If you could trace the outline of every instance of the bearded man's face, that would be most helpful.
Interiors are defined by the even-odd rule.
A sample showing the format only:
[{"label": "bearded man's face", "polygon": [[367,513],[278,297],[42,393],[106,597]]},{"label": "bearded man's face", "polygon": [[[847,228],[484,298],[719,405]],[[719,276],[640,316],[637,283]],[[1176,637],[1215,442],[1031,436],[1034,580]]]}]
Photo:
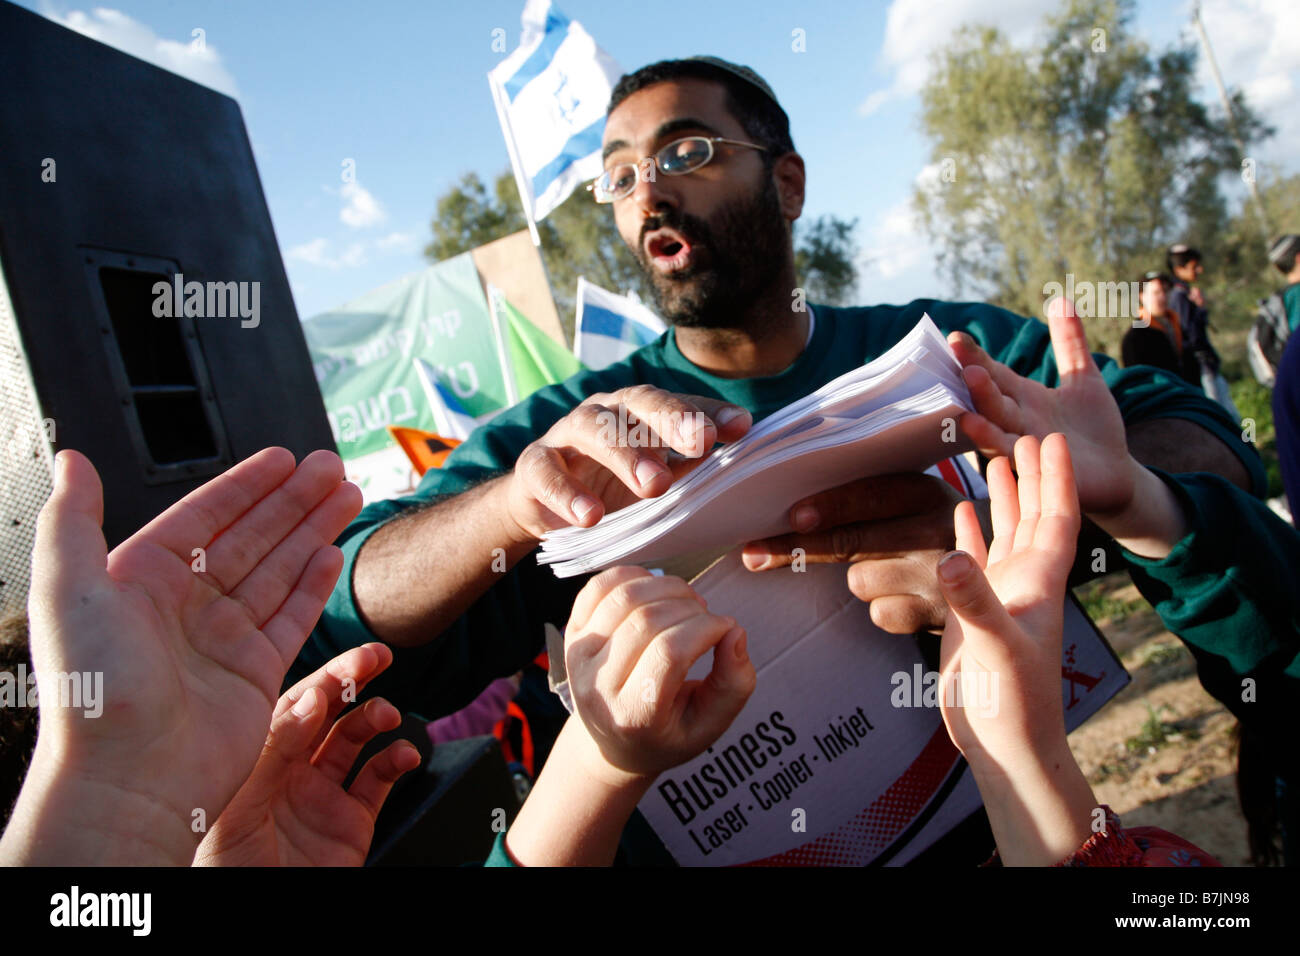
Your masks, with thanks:
[{"label": "bearded man's face", "polygon": [[[613,203],[616,223],[623,238],[646,273],[659,314],[672,325],[706,328],[743,328],[749,307],[780,278],[789,249],[789,228],[772,175],[761,151],[718,143],[711,162],[685,175],[668,176],[659,171],[639,176],[634,193]],[[606,169],[621,163],[638,163],[670,143],[689,135],[719,136],[744,142],[753,142],[727,108],[724,86],[703,79],[657,83],[628,96],[611,114],[605,127]]]}]

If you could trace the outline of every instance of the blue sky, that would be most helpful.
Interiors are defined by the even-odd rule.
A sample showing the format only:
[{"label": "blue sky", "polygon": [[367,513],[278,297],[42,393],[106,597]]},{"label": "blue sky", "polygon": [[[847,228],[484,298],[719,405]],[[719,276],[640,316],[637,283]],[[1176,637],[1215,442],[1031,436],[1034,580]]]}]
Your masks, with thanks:
[{"label": "blue sky", "polygon": [[[505,55],[492,49],[493,29],[505,29],[508,51],[518,44],[523,0],[368,2],[328,0],[106,0],[103,8],[61,0],[32,0],[23,6],[232,95],[240,101],[299,312],[306,319],[421,266],[437,198],[468,171],[490,180],[509,164],[485,75]],[[804,0],[713,0],[675,6],[680,15],[660,15],[655,4],[564,0],[558,5],[627,70],[666,57],[710,53],[750,65],[770,81],[791,118],[794,141],[809,165],[807,216],[829,213],[859,220],[859,302],[897,301],[949,292],[932,271],[933,253],[907,210],[913,184],[925,172],[929,150],[919,131],[917,89],[927,73],[927,56],[967,20],[997,24],[1014,37],[1027,37],[1058,0]],[[1203,15],[1228,85],[1242,88],[1280,135],[1259,157],[1293,172],[1300,168],[1300,16],[1294,0],[1204,0]],[[1189,0],[1151,0],[1139,4],[1136,31],[1157,49],[1190,32]],[[354,159],[358,187],[344,188],[340,170]],[[1204,99],[1218,102],[1203,63]],[[792,50],[795,29],[804,31],[805,52]],[[203,50],[194,50],[195,30],[202,30]]]}]

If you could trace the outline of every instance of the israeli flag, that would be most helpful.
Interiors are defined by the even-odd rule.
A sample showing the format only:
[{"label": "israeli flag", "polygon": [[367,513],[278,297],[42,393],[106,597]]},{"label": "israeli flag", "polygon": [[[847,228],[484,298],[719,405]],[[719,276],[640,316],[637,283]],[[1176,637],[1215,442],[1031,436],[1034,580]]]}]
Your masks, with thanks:
[{"label": "israeli flag", "polygon": [[652,343],[666,331],[665,323],[653,312],[638,300],[610,292],[579,277],[577,296],[574,350],[579,360],[589,369],[602,369],[623,359],[643,346]]},{"label": "israeli flag", "polygon": [[522,17],[523,32],[520,45],[488,75],[521,195],[532,222],[539,221],[561,204],[579,184],[595,179],[604,170],[600,153],[606,107],[613,87],[622,71],[577,22],[570,20],[547,0],[527,0]]},{"label": "israeli flag", "polygon": [[476,419],[469,415],[451,391],[439,382],[437,371],[432,365],[423,359],[415,357],[413,364],[436,423],[435,429],[438,435],[444,438],[467,439],[477,425]]}]

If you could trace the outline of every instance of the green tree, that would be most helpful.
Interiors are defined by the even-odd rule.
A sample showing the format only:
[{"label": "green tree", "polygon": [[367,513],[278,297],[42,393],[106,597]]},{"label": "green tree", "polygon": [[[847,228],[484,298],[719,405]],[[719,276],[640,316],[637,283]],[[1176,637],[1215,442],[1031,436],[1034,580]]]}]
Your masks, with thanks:
[{"label": "green tree", "polygon": [[[1230,219],[1220,185],[1226,175],[1240,173],[1241,160],[1226,121],[1195,99],[1196,51],[1192,46],[1174,47],[1155,55],[1129,31],[1134,6],[1130,0],[1066,0],[1058,13],[1045,19],[1041,37],[1026,49],[1014,46],[997,29],[963,27],[951,45],[936,54],[931,77],[922,92],[922,123],[939,176],[916,190],[914,202],[922,224],[941,250],[941,264],[959,293],[966,289],[1024,315],[1042,315],[1047,282],[1066,282],[1066,275],[1095,284],[1133,280],[1147,269],[1164,268],[1164,248],[1186,238],[1208,254]],[[1094,346],[1115,353],[1129,318],[1106,315],[1085,321]],[[1237,128],[1248,148],[1270,134],[1237,93],[1232,96]]]},{"label": "green tree", "polygon": [[[610,209],[593,201],[588,193],[580,188],[538,225],[542,256],[566,334],[572,340],[576,286],[578,275],[615,292],[633,291],[649,303],[650,294],[641,269],[615,230]],[[430,261],[440,261],[527,227],[512,174],[508,171],[497,176],[491,193],[475,173],[465,174],[457,185],[439,198],[432,224],[433,238],[423,252]],[[811,300],[840,305],[852,291],[856,280],[853,239],[856,222],[845,222],[830,216],[796,229],[796,267]]]},{"label": "green tree", "polygon": [[804,283],[808,300],[833,305],[848,305],[856,290],[857,270],[856,266],[857,250],[854,241],[857,219],[846,221],[830,215],[818,218],[805,227],[796,221],[794,234],[796,239],[795,260],[796,273]]}]

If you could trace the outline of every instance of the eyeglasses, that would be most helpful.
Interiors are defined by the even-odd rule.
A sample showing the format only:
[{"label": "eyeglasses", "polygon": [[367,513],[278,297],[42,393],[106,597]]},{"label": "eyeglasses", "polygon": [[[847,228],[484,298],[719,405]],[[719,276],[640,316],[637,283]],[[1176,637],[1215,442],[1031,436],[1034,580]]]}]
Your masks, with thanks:
[{"label": "eyeglasses", "polygon": [[694,136],[681,139],[666,145],[653,156],[645,157],[637,163],[623,163],[606,170],[599,178],[586,187],[598,203],[610,203],[630,195],[635,189],[641,169],[652,163],[644,178],[653,182],[653,171],[656,167],[666,175],[673,176],[684,175],[707,165],[714,157],[716,143],[767,151],[766,147],[719,137]]}]

